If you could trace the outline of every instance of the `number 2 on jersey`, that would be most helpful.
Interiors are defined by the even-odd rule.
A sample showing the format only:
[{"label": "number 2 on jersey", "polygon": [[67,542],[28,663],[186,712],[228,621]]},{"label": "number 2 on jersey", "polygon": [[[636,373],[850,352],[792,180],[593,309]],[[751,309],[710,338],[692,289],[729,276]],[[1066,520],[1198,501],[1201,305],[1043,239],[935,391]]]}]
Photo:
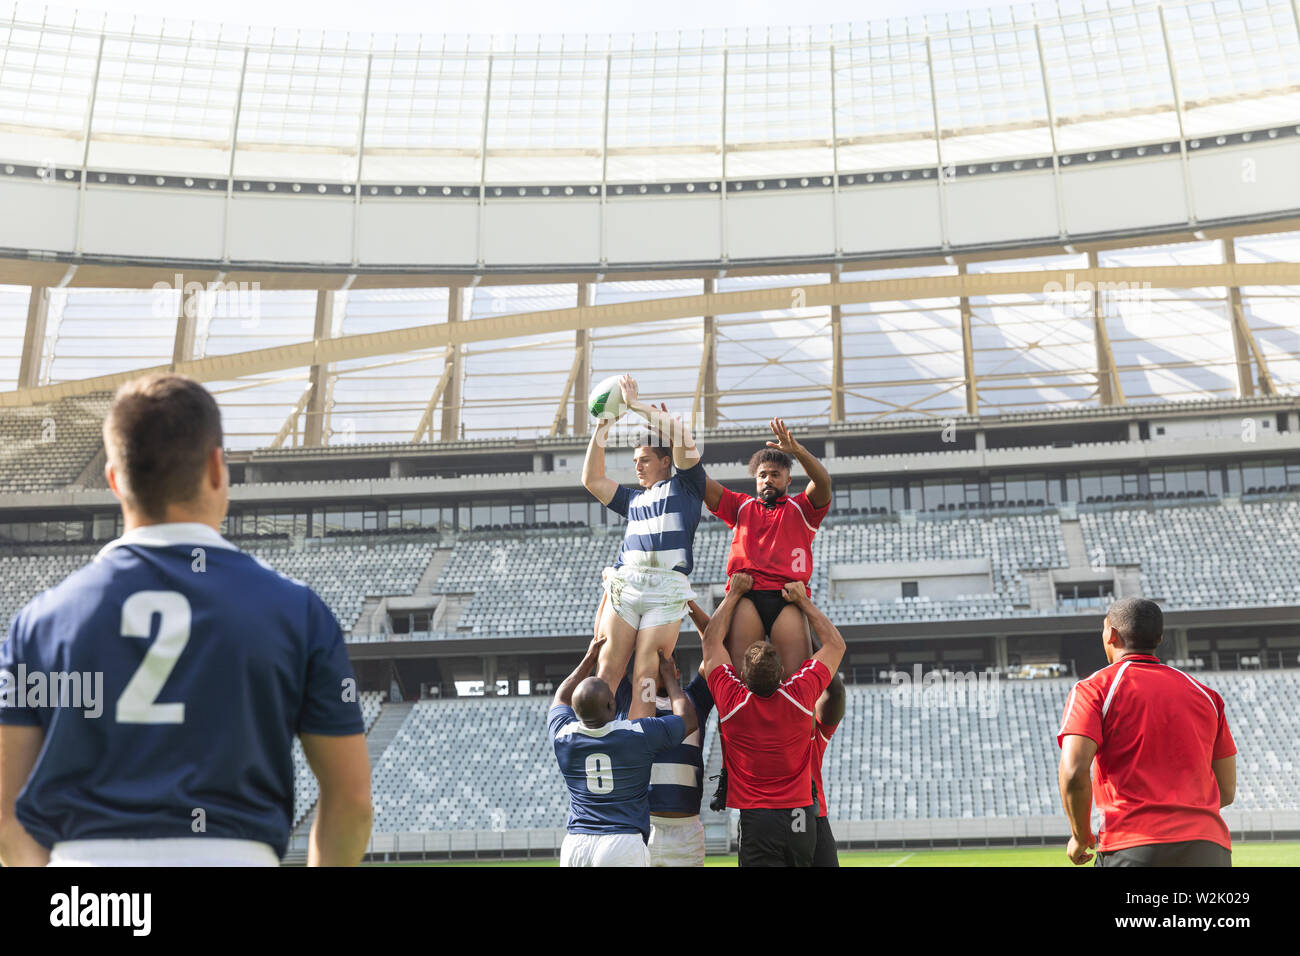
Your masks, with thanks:
[{"label": "number 2 on jersey", "polygon": [[181,593],[172,591],[140,591],[129,596],[122,606],[121,636],[125,638],[149,638],[154,613],[160,615],[158,635],[123,691],[116,705],[116,719],[118,723],[137,724],[182,724],[184,720],[184,702],[157,704],[157,698],[189,640],[191,628],[191,605]]},{"label": "number 2 on jersey", "polygon": [[612,768],[612,762],[609,756],[603,753],[593,753],[586,758],[585,767],[587,778],[587,785],[589,792],[597,794],[604,794],[612,792],[614,788],[614,782]]}]

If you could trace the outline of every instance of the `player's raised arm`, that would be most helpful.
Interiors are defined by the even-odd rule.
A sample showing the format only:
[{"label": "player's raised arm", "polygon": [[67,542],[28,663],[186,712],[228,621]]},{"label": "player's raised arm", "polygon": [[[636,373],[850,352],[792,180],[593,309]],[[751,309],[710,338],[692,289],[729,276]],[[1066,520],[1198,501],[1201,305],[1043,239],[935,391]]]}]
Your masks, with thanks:
[{"label": "player's raised arm", "polygon": [[0,725],[0,865],[6,867],[29,866],[46,866],[49,861],[49,850],[35,841],[15,816],[15,806],[18,795],[27,783],[44,743],[44,732],[40,726]]},{"label": "player's raised arm", "polygon": [[1072,834],[1067,847],[1067,854],[1074,864],[1079,865],[1089,862],[1092,858],[1090,851],[1096,844],[1096,839],[1091,830],[1092,787],[1090,768],[1098,747],[1096,742],[1090,738],[1079,734],[1068,734],[1063,737],[1061,744],[1062,753],[1058,771],[1058,785],[1064,808],[1071,827]]},{"label": "player's raised arm", "polygon": [[561,684],[557,690],[551,706],[572,706],[572,696],[578,685],[590,675],[598,659],[600,650],[606,639],[604,635],[598,635],[593,638],[584,656],[575,669]]},{"label": "player's raised arm", "polygon": [[845,641],[836,627],[812,602],[802,581],[793,581],[785,584],[783,588],[783,595],[787,601],[798,606],[810,623],[815,634],[822,646],[814,655],[814,660],[820,660],[833,675],[839,667],[846,649]]},{"label": "player's raised arm", "polygon": [[669,413],[663,401],[657,407],[640,399],[638,386],[632,375],[623,375],[618,382],[627,408],[646,419],[653,431],[658,433],[663,444],[672,448],[674,465],[679,469],[689,469],[700,462],[702,450],[689,427],[680,416]]},{"label": "player's raised arm", "polygon": [[803,468],[810,480],[804,492],[815,508],[823,508],[831,502],[831,481],[830,476],[824,465],[793,437],[782,419],[772,419],[770,425],[778,440],[774,442],[769,440],[766,446],[776,448],[793,456]]},{"label": "player's raised arm", "polygon": [[730,576],[728,589],[723,600],[715,610],[702,636],[703,659],[702,672],[706,678],[715,668],[732,662],[725,646],[725,641],[735,609],[741,598],[752,586],[752,579],[749,575],[737,572]]},{"label": "player's raised arm", "polygon": [[680,685],[678,668],[672,659],[664,656],[660,649],[659,656],[660,679],[672,703],[673,713],[682,719],[685,725],[684,736],[690,736],[699,726],[698,716],[693,703],[685,694]]},{"label": "player's raised arm", "polygon": [[613,499],[619,487],[618,483],[606,475],[605,456],[605,446],[612,421],[608,419],[602,419],[594,429],[584,461],[582,480],[584,487],[604,505],[608,506]]},{"label": "player's raised arm", "polygon": [[308,866],[354,866],[360,864],[369,841],[373,819],[370,783],[370,765],[364,734],[337,736],[303,733],[300,738],[306,758],[319,783],[320,793],[317,815],[310,832],[308,858]]}]

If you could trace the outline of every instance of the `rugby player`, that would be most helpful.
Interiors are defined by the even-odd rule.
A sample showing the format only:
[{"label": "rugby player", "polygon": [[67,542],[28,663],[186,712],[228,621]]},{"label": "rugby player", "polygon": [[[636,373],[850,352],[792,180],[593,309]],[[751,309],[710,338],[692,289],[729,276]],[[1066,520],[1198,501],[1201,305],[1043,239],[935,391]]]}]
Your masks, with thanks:
[{"label": "rugby player", "polygon": [[557,761],[569,792],[571,806],[561,853],[561,866],[650,866],[649,850],[650,822],[648,793],[654,756],[679,744],[696,729],[695,710],[681,690],[670,661],[659,655],[660,678],[672,705],[672,715],[625,720],[616,719],[614,695],[604,680],[590,676],[607,638],[595,636],[581,662],[557,690],[548,715],[548,729]]},{"label": "rugby player", "polygon": [[[649,791],[651,832],[648,845],[651,866],[703,866],[706,854],[705,835],[699,815],[703,794],[703,743],[708,717],[713,707],[713,700],[702,671],[683,689],[696,711],[698,729],[676,747],[661,753],[654,761]],[[624,677],[616,694],[616,716],[626,718],[633,692],[631,681]],[[710,618],[693,600],[687,603],[691,619],[699,633],[703,635]],[[673,712],[666,691],[661,682],[656,691],[656,716],[663,717]],[[599,627],[608,595],[603,595],[593,626],[593,637],[600,637]],[[608,568],[603,572],[606,577],[613,570]]]},{"label": "rugby player", "polygon": [[[654,689],[660,653],[672,654],[688,602],[695,596],[687,579],[693,568],[693,542],[704,500],[706,480],[699,449],[689,429],[675,419],[670,447],[647,443],[634,448],[634,464],[641,491],[633,492],[605,475],[605,445],[612,422],[603,419],[595,428],[584,463],[583,484],[604,506],[628,520],[624,540],[605,586],[609,597],[600,632],[609,639],[596,673],[614,691],[624,675],[629,659],[633,659],[634,694],[629,715],[632,720],[654,714]],[[625,374],[619,383],[626,406],[655,425],[664,421],[659,410],[639,400],[636,380]]]},{"label": "rugby player", "polygon": [[[5,865],[276,865],[287,849],[294,805],[292,738],[297,735],[320,784],[320,805],[310,836],[308,865],[359,864],[371,830],[370,770],[356,685],[339,625],[327,605],[311,590],[236,548],[217,532],[227,512],[229,484],[219,407],[204,387],[181,375],[161,374],[134,380],[118,390],[103,427],[107,481],[122,506],[124,532],[87,565],[19,611],[0,650],[0,861]],[[102,712],[97,714],[59,700],[24,705],[15,677],[26,674],[102,676]]]},{"label": "rugby player", "polygon": [[[731,491],[712,479],[706,479],[705,506],[735,531],[726,569],[728,576],[742,571],[753,578],[753,587],[736,608],[727,641],[733,668],[740,672],[748,649],[767,635],[778,653],[785,674],[793,674],[811,654],[807,626],[797,607],[782,596],[785,583],[796,580],[807,586],[812,574],[812,540],[832,502],[831,479],[823,464],[791,435],[783,420],[774,418],[769,425],[777,438],[753,456],[748,467],[756,482],[756,497]],[[802,491],[790,497],[791,471],[796,460],[811,479]]]},{"label": "rugby player", "polygon": [[846,644],[838,631],[810,601],[800,581],[787,583],[784,590],[790,602],[809,618],[824,646],[787,678],[772,644],[759,641],[747,650],[741,673],[736,674],[723,643],[734,613],[753,581],[747,574],[732,574],[726,596],[714,613],[703,638],[704,668],[717,707],[728,778],[727,806],[740,809],[740,866],[811,866],[816,852],[818,805],[812,772],[814,709],[842,659]]}]

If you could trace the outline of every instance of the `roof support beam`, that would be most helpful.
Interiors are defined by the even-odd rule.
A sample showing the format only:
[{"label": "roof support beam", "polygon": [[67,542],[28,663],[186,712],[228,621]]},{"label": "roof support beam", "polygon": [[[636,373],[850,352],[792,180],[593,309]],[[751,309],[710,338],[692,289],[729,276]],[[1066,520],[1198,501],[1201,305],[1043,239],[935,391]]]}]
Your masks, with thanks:
[{"label": "roof support beam", "polygon": [[297,447],[299,443],[297,439],[301,417],[312,393],[312,389],[310,385],[304,389],[295,406],[288,416],[270,445],[271,448],[282,448],[286,440],[293,436],[292,447]]},{"label": "roof support beam", "polygon": [[30,295],[17,383],[19,389],[27,389],[39,386],[42,368],[46,330],[50,301],[50,292],[47,287],[33,286],[30,290]]},{"label": "roof support beam", "polygon": [[[696,405],[703,404],[703,425],[707,428],[718,428],[717,344],[717,334],[716,316],[706,314],[703,318],[703,349],[700,378],[697,382]],[[706,295],[716,294],[716,278],[708,277],[703,280],[703,290]],[[697,414],[694,406],[692,412],[692,428],[696,428]]]},{"label": "roof support beam", "polygon": [[[575,331],[575,376],[571,387],[572,393],[572,435],[588,435],[590,425],[589,414],[586,403],[591,385],[591,372],[590,368],[591,352],[590,331],[585,328],[580,328]],[[591,283],[579,283],[577,287],[577,306],[588,307],[595,305],[595,285]],[[564,399],[560,399],[562,409]]]},{"label": "roof support beam", "polygon": [[[570,395],[574,393],[574,387],[581,363],[581,355],[576,353],[563,389],[549,435],[553,437],[565,434],[566,428],[566,413]],[[575,418],[578,412],[575,408]]]},{"label": "roof support beam", "polygon": [[444,375],[446,380],[442,403],[441,427],[439,434],[440,441],[459,440],[462,423],[461,416],[461,386],[463,370],[463,345],[458,341],[452,342],[453,333],[463,325],[464,308],[467,297],[464,287],[449,287],[447,320],[445,327],[449,339],[446,343]]},{"label": "roof support beam", "polygon": [[[317,447],[323,444],[325,408],[326,403],[325,386],[329,371],[329,362],[316,361],[311,364],[309,376],[310,388],[305,421],[304,444],[310,447]],[[314,327],[314,342],[319,343],[330,338],[335,294],[332,290],[319,290],[317,294]]]},{"label": "roof support beam", "polygon": [[[832,356],[830,424],[838,424],[845,422],[845,407],[844,356],[842,330],[842,306],[834,303],[830,310]],[[832,277],[833,282],[839,282],[839,275],[835,273]]]},{"label": "roof support beam", "polygon": [[[1170,289],[1241,286],[1300,285],[1300,262],[1265,262],[982,273],[973,275],[914,277],[766,288],[494,316],[304,342],[195,360],[175,369],[200,381],[227,380],[245,375],[439,347],[448,349],[449,361],[460,363],[460,348],[469,343],[694,317],[788,309],[798,287],[804,291],[806,307],[827,307],[853,303],[1020,294],[1041,295],[1049,284],[1123,282],[1129,288],[1149,282],[1152,288]],[[162,366],[0,393],[0,407],[16,407],[53,401],[60,398],[110,390],[125,382]],[[459,373],[449,382],[442,435],[449,438],[458,432],[460,405]],[[451,303],[458,303],[464,294],[452,289]],[[458,316],[458,304],[450,313]]]},{"label": "roof support beam", "polygon": [[[1103,294],[1099,285],[1094,283],[1092,295],[1092,319],[1096,359],[1099,400],[1102,406],[1125,405],[1126,401],[1108,335],[1104,310]],[[1091,249],[1087,254],[1090,271],[1100,271],[1098,253]]]},{"label": "roof support beam", "polygon": [[[979,403],[977,382],[974,371],[972,328],[972,312],[969,296],[962,296],[959,300],[963,355],[963,362],[965,389],[965,406],[967,415],[978,415]],[[958,264],[958,275],[967,275],[967,267],[964,262]]]},{"label": "roof support beam", "polygon": [[434,411],[446,392],[447,385],[450,380],[451,366],[445,363],[444,369],[411,438],[412,443],[423,441],[427,434],[427,440],[432,441],[434,437],[433,432],[433,425]]},{"label": "roof support beam", "polygon": [[[1228,303],[1233,335],[1234,353],[1237,372],[1239,397],[1253,397],[1256,392],[1256,378],[1258,378],[1258,390],[1263,396],[1276,394],[1264,357],[1246,319],[1239,286],[1228,286]],[[1226,238],[1221,241],[1225,264],[1236,265],[1235,244],[1233,238]],[[1252,372],[1252,360],[1258,371]]]}]

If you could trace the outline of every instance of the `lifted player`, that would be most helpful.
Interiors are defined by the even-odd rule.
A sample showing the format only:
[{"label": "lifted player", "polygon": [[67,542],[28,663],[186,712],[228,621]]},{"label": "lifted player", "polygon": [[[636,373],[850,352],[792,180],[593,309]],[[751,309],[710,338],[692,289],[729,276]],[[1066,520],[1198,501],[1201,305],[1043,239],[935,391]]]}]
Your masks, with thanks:
[{"label": "lifted player", "polygon": [[[699,450],[689,429],[674,418],[671,429],[671,448],[648,443],[635,447],[633,459],[641,491],[633,492],[605,475],[605,445],[612,422],[602,419],[592,435],[583,469],[583,485],[605,506],[628,521],[619,555],[605,584],[609,598],[600,631],[608,640],[596,674],[613,689],[617,687],[634,653],[633,672],[635,692],[628,717],[634,719],[653,716],[658,657],[672,654],[687,604],[694,596],[687,578],[693,568],[692,546],[702,507],[706,479]],[[665,422],[659,410],[639,400],[636,381],[626,374],[619,381],[626,408],[645,417],[656,428]]]},{"label": "lifted player", "polygon": [[[813,538],[832,501],[830,477],[822,463],[793,438],[782,419],[773,419],[769,424],[777,439],[752,457],[748,467],[756,482],[756,497],[733,492],[712,479],[706,479],[705,505],[735,531],[726,569],[727,576],[743,571],[753,578],[753,588],[737,606],[726,643],[734,667],[739,673],[749,646],[768,637],[779,654],[784,672],[792,675],[810,655],[808,632],[801,612],[783,596],[782,588],[789,581],[810,582]],[[788,497],[793,462],[797,460],[810,479],[802,492]]]}]

